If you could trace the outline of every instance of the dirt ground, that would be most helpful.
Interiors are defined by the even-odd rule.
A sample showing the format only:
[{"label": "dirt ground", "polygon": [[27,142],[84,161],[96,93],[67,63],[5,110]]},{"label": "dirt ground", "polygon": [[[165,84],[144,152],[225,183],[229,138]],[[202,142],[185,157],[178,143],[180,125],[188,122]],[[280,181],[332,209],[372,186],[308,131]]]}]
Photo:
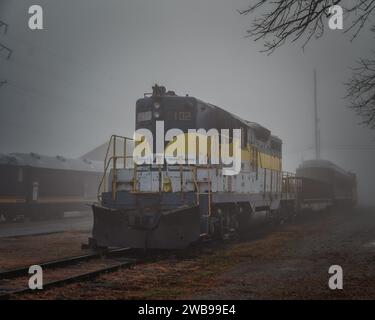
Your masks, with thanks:
[{"label": "dirt ground", "polygon": [[[273,235],[268,236],[263,240],[259,241],[260,246],[264,245],[264,252],[259,255],[249,256],[249,260],[241,263],[222,275],[220,285],[199,296],[199,298],[228,299],[352,299],[375,299],[375,209],[358,209],[354,211],[338,211],[328,215],[320,214],[316,217],[310,217],[305,221],[301,221],[285,226]],[[329,277],[328,270],[331,265],[340,265],[343,270],[343,290],[330,290],[328,286]],[[274,243],[279,235],[279,244]],[[246,254],[252,251],[245,249]]]},{"label": "dirt ground", "polygon": [[86,231],[68,231],[60,233],[30,236],[4,237],[0,238],[0,271],[31,265],[46,261],[67,257],[85,254],[86,252],[81,250],[81,243],[87,243],[91,233]]},{"label": "dirt ground", "polygon": [[[322,213],[301,217],[290,223],[253,233],[250,239],[239,241],[228,241],[218,245],[195,249],[173,254],[161,261],[137,265],[131,269],[125,269],[102,276],[92,281],[73,284],[60,288],[21,297],[23,299],[176,299],[360,299],[375,299],[375,208],[361,208],[350,211],[342,210],[329,213]],[[328,270],[331,265],[339,265],[344,269],[343,290],[329,290],[328,285]]]}]

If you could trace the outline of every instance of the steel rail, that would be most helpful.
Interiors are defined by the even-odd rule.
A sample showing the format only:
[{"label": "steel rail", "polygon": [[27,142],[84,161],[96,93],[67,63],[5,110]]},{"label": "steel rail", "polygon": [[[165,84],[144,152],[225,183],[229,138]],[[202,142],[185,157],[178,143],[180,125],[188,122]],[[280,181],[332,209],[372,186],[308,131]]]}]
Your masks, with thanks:
[{"label": "steel rail", "polygon": [[43,290],[34,290],[29,288],[21,289],[3,293],[0,293],[0,300],[8,300],[17,295],[31,293],[42,293],[49,289],[65,285],[71,284],[76,282],[89,280],[99,276],[106,273],[113,272],[125,267],[129,268],[136,263],[136,259],[127,259],[115,265],[98,269],[90,272],[84,273],[79,274],[74,276],[68,277],[43,284]]},{"label": "steel rail", "polygon": [[[90,260],[93,259],[99,258],[103,256],[109,257],[117,254],[121,254],[130,250],[129,248],[119,248],[121,249],[116,249],[88,254],[77,256],[53,260],[41,263],[34,263],[34,265],[38,265],[42,267],[42,269],[51,269],[61,267],[68,265]],[[29,266],[25,266],[23,267],[17,268],[0,272],[0,280],[10,279],[14,278],[28,275],[29,270]]]}]

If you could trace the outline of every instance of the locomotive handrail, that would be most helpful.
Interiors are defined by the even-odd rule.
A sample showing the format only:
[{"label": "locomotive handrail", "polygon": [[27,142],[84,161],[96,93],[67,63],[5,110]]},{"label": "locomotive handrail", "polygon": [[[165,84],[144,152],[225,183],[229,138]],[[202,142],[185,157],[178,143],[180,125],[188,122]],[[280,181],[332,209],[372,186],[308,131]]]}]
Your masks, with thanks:
[{"label": "locomotive handrail", "polygon": [[[116,199],[117,191],[117,164],[119,159],[124,159],[124,168],[126,168],[126,159],[131,159],[134,157],[126,155],[126,142],[133,139],[127,137],[116,135],[112,135],[110,139],[109,143],[107,147],[106,154],[104,162],[104,172],[101,180],[99,184],[97,197],[100,203],[101,199],[101,192],[104,186],[104,191],[108,190],[107,189],[106,182],[107,174],[111,164],[112,164],[112,197],[114,201]],[[199,204],[200,187],[197,181],[197,169],[200,168],[208,169],[220,167],[216,165],[186,165],[192,174],[193,181],[196,191],[196,202],[198,206]],[[124,142],[124,156],[118,156],[116,150],[116,143],[117,139],[122,139]],[[209,208],[209,215],[211,211],[211,202],[212,184],[211,177],[209,172],[208,182]],[[133,192],[137,192],[137,175],[138,171],[137,166],[134,162],[133,187]],[[181,193],[183,186],[183,171],[180,165]],[[111,146],[112,148],[112,156],[110,156]],[[159,164],[159,172],[161,171],[161,167]],[[159,187],[159,193],[161,192],[160,185]]]},{"label": "locomotive handrail", "polygon": [[[104,165],[104,170],[102,178],[99,184],[98,189],[97,197],[100,202],[101,198],[101,191],[104,184],[104,190],[106,190],[106,178],[108,169],[111,162],[115,157],[120,158],[120,157],[116,155],[116,142],[117,138],[123,140],[124,144],[123,154],[122,158],[124,159],[124,169],[126,166],[126,159],[128,158],[132,158],[133,157],[129,156],[126,155],[127,151],[127,140],[132,141],[133,139],[128,137],[117,135],[111,135],[107,148],[105,157],[103,165]],[[112,145],[113,143],[113,150],[112,157],[108,159],[110,151]],[[112,169],[116,169],[117,161],[117,159],[114,162],[114,168]],[[113,174],[117,176],[117,170],[113,170]],[[117,179],[113,179],[111,180],[115,180]],[[112,177],[115,178],[117,177]]]},{"label": "locomotive handrail", "polygon": [[283,171],[282,174],[282,193],[286,193],[287,194],[292,193],[296,193],[297,191],[296,177],[295,173],[291,172]]},{"label": "locomotive handrail", "polygon": [[[210,170],[208,170],[208,215],[211,216],[211,201],[212,183],[211,179]],[[208,169],[210,169],[209,167]]]},{"label": "locomotive handrail", "polygon": [[194,170],[190,164],[188,164],[188,168],[189,168],[192,174],[193,180],[194,186],[195,184],[196,192],[196,202],[198,206],[199,204],[199,198],[200,190],[199,185],[197,181],[197,173],[196,169]]},{"label": "locomotive handrail", "polygon": [[[116,169],[116,163],[118,159],[124,159],[125,162],[127,158],[128,159],[132,159],[134,157],[130,156],[113,156],[109,158],[105,169],[105,174],[107,173],[108,169],[108,168],[111,163],[111,161],[114,165],[112,168],[112,173],[113,177],[112,182],[112,192],[115,193],[117,188],[117,173],[114,171],[118,171]],[[98,194],[98,199],[100,202],[100,190],[103,183],[104,178],[105,180],[105,176],[104,174],[99,185]],[[114,183],[116,183],[116,185],[114,188]]]}]

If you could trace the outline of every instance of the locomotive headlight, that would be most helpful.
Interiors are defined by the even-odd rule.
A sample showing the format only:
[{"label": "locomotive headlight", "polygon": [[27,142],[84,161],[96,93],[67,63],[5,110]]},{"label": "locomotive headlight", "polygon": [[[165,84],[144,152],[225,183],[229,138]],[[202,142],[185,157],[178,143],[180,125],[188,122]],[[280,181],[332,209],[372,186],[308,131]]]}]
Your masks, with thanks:
[{"label": "locomotive headlight", "polygon": [[154,112],[154,116],[157,120],[160,116],[160,112],[159,111],[156,111]]},{"label": "locomotive headlight", "polygon": [[161,109],[160,108],[160,103],[159,102],[155,102],[154,105],[155,110]]}]

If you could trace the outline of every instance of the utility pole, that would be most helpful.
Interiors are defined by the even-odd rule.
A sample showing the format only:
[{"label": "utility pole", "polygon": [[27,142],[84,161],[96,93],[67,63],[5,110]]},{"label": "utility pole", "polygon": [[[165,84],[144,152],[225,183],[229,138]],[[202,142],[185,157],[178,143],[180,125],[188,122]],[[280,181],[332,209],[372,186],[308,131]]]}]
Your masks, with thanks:
[{"label": "utility pole", "polygon": [[315,157],[316,159],[320,159],[320,140],[319,121],[318,115],[317,96],[317,76],[316,69],[314,69],[314,119],[315,139]]}]

